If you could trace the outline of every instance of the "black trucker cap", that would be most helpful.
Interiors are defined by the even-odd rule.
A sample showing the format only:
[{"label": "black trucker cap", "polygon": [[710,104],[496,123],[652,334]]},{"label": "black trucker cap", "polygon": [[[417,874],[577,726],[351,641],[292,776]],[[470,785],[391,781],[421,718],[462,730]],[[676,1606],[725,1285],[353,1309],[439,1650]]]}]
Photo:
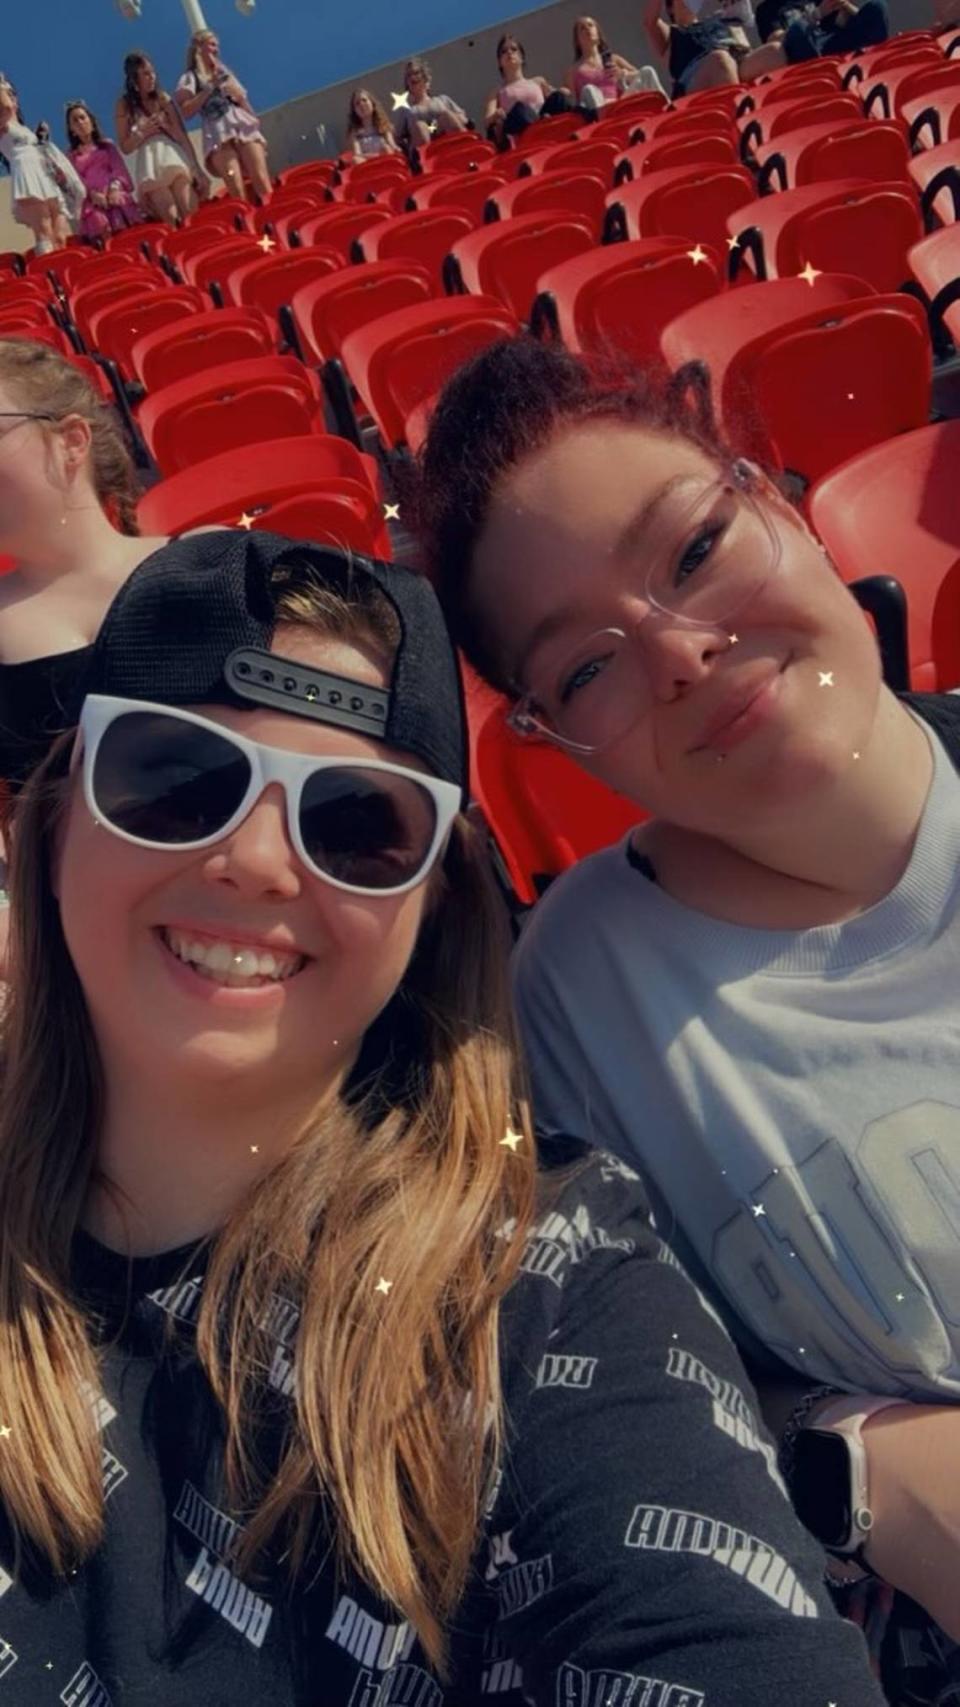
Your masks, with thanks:
[{"label": "black trucker cap", "polygon": [[[171,705],[259,704],[368,735],[421,758],[435,776],[459,786],[466,803],[468,783],[466,728],[461,681],[454,651],[434,591],[423,576],[380,560],[258,532],[221,532],[176,540],[144,561],[116,594],[92,648],[83,691]],[[270,652],[276,621],[276,601],[284,580],[274,585],[273,571],[284,561],[306,567],[315,580],[349,597],[360,576],[372,579],[394,609],[401,634],[388,687],[381,690]]]}]

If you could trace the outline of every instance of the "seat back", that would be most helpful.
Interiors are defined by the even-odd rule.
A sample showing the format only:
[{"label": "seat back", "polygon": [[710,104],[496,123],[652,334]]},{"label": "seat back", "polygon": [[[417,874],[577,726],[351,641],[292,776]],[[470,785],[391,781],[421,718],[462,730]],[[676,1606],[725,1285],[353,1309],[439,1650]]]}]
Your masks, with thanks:
[{"label": "seat back", "polygon": [[319,246],[333,248],[349,261],[353,243],[374,225],[392,217],[387,208],[374,204],[347,205],[333,205],[303,222],[299,229],[300,242],[305,247]]},{"label": "seat back", "polygon": [[640,365],[661,363],[660,339],[664,328],[681,312],[716,295],[722,289],[722,265],[717,252],[704,252],[702,260],[693,260],[686,239],[654,238],[607,246],[550,269],[541,276],[541,292],[554,300],[558,330],[566,347],[577,353],[612,348]]},{"label": "seat back", "polygon": [[808,263],[824,272],[857,273],[876,291],[897,291],[909,276],[907,250],[923,236],[917,194],[910,183],[872,183],[834,195],[827,194],[820,202],[793,215],[781,229],[776,254],[776,269],[780,277],[801,272]]},{"label": "seat back", "polygon": [[411,180],[410,197],[417,209],[442,206],[461,209],[471,215],[475,222],[479,222],[486,202],[493,190],[508,181],[511,175],[505,166],[475,171],[439,174],[434,178],[422,178]]},{"label": "seat back", "polygon": [[948,691],[960,685],[960,508],[956,501],[956,471],[960,461],[960,419],[928,425],[869,450],[828,473],[808,494],[807,507],[812,523],[844,579],[849,582],[868,575],[892,575],[903,585],[908,605],[908,649],[912,689],[918,692]]},{"label": "seat back", "polygon": [[91,338],[98,352],[116,363],[125,376],[133,377],[132,351],[135,343],[149,333],[185,320],[205,311],[206,304],[201,293],[191,286],[180,286],[161,291],[151,291],[92,310],[89,317]]},{"label": "seat back", "polygon": [[493,158],[495,151],[493,144],[471,133],[450,133],[437,137],[419,150],[420,162],[424,174],[455,169],[465,170],[471,167],[480,167]]},{"label": "seat back", "polygon": [[185,258],[179,269],[190,283],[202,289],[208,289],[212,282],[221,283],[233,269],[247,261],[253,261],[260,258],[261,252],[255,239],[250,234],[239,234],[235,237],[219,242]]},{"label": "seat back", "polygon": [[613,172],[618,150],[616,142],[599,139],[591,142],[583,141],[566,142],[548,147],[528,150],[521,160],[517,176],[536,176],[545,172],[571,169],[596,172],[603,177],[609,188],[613,182]]},{"label": "seat back", "polygon": [[291,305],[296,329],[306,359],[317,364],[338,357],[345,338],[356,329],[384,315],[428,301],[432,294],[432,282],[426,268],[410,262],[382,261],[347,269],[299,288],[294,294]]},{"label": "seat back", "polygon": [[929,416],[932,358],[923,309],[911,297],[877,295],[819,312],[748,343],[727,370],[723,408],[728,421],[750,413],[756,422],[752,453],[811,482],[867,447],[924,424]]},{"label": "seat back", "polygon": [[533,906],[551,880],[585,856],[616,841],[644,817],[642,810],[581,770],[567,754],[546,743],[528,741],[515,735],[505,722],[506,702],[487,689],[464,667],[473,790],[494,841],[504,883],[520,905]]},{"label": "seat back", "polygon": [[554,211],[560,213],[575,213],[583,215],[590,221],[592,229],[598,237],[605,209],[606,187],[603,178],[596,173],[560,170],[512,182],[496,189],[487,203],[484,218],[489,219],[505,219],[521,213]]},{"label": "seat back", "polygon": [[256,307],[274,317],[282,304],[290,304],[297,288],[342,269],[344,262],[342,255],[332,248],[313,247],[270,256],[254,262],[247,262],[232,271],[225,282],[225,294],[229,300],[244,306]]},{"label": "seat back", "polygon": [[236,447],[208,458],[152,485],[138,501],[138,521],[144,534],[179,534],[193,528],[219,523],[232,526],[244,525],[264,507],[313,491],[345,484],[365,486],[377,506],[380,502],[379,477],[375,461],[338,436],[314,433]]},{"label": "seat back", "polygon": [[[252,356],[192,374],[149,393],[139,407],[139,423],[148,447],[165,475],[235,446],[318,430],[319,388],[315,375],[291,357]],[[187,416],[192,414],[193,428],[186,430]],[[197,410],[206,410],[199,427]],[[291,408],[285,408],[282,398],[289,399]]]},{"label": "seat back", "polygon": [[496,339],[517,332],[517,321],[502,304],[490,297],[456,297],[444,302],[431,302],[390,314],[355,330],[344,341],[341,353],[345,367],[376,423],[384,445],[392,449],[403,442],[406,419],[419,404],[439,391],[446,379],[469,356]]},{"label": "seat back", "polygon": [[659,171],[645,180],[652,188],[644,203],[640,221],[641,229],[631,235],[683,236],[695,244],[702,243],[716,248],[725,247],[727,218],[753,196],[753,182],[745,168],[731,165],[699,168],[670,168],[678,176],[660,179]]},{"label": "seat back", "polygon": [[571,141],[583,121],[577,112],[543,116],[534,124],[527,127],[515,141],[514,147],[517,153],[524,153],[532,149],[538,149],[551,145]]},{"label": "seat back", "polygon": [[163,276],[148,267],[125,269],[118,268],[115,276],[111,278],[102,274],[89,285],[74,292],[71,301],[71,317],[81,336],[88,345],[92,342],[91,319],[99,309],[126,301],[132,303],[146,295],[165,291],[166,284]]},{"label": "seat back", "polygon": [[935,337],[939,328],[945,329],[954,343],[960,343],[960,225],[952,224],[930,234],[911,247],[907,258],[912,277],[923,291],[931,306],[931,319]]},{"label": "seat back", "polygon": [[485,226],[457,240],[451,252],[466,291],[498,297],[519,321],[528,322],[541,274],[547,269],[594,248],[591,224],[581,216],[533,213]]},{"label": "seat back", "polygon": [[131,347],[131,361],[137,376],[149,393],[242,359],[272,355],[275,345],[275,334],[263,311],[251,308],[231,308],[222,310],[210,310],[160,326],[136,340]]},{"label": "seat back", "polygon": [[457,240],[473,228],[476,220],[463,209],[440,207],[397,216],[371,228],[358,241],[365,260],[405,259],[425,267],[437,292],[442,291],[442,269],[444,259]]}]

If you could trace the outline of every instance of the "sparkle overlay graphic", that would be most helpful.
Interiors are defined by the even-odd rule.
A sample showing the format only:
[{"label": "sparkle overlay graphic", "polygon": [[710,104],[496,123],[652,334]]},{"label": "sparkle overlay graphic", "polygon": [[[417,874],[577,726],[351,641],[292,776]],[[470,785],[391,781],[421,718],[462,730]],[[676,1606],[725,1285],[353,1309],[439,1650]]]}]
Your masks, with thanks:
[{"label": "sparkle overlay graphic", "polygon": [[729,645],[732,646],[739,643],[739,636],[735,633],[733,633],[728,636]]},{"label": "sparkle overlay graphic", "polygon": [[0,1438],[7,1438],[11,1435],[12,1431],[9,1425],[3,1424],[5,1425],[0,1425]]},{"label": "sparkle overlay graphic", "polygon": [[393,103],[393,111],[403,108],[409,108],[409,98],[408,91],[398,92],[391,91],[391,99]]},{"label": "sparkle overlay graphic", "polygon": [[398,521],[400,514],[399,504],[385,503],[383,507],[384,518],[388,521]]},{"label": "sparkle overlay graphic", "polygon": [[821,688],[826,687],[834,687],[833,671],[824,672],[820,670],[819,675],[819,685]]},{"label": "sparkle overlay graphic", "polygon": [[265,233],[258,241],[257,245],[266,255],[276,247],[276,241],[269,234]]},{"label": "sparkle overlay graphic", "polygon": [[821,275],[821,270],[814,268],[809,261],[797,276],[803,279],[812,286],[816,279]]},{"label": "sparkle overlay graphic", "polygon": [[252,1154],[259,1154],[259,1146],[255,1144],[250,1146],[250,1150]]},{"label": "sparkle overlay graphic", "polygon": [[766,1212],[763,1203],[752,1205],[752,1212],[755,1218],[765,1217]]},{"label": "sparkle overlay graphic", "polygon": [[739,237],[735,236],[731,236],[726,239],[728,251],[733,252],[739,247]]},{"label": "sparkle overlay graphic", "polygon": [[385,1296],[389,1295],[393,1282],[381,1276],[375,1288],[376,1292]]},{"label": "sparkle overlay graphic", "polygon": [[238,519],[237,526],[248,531],[254,526],[255,516],[244,511]]},{"label": "sparkle overlay graphic", "polygon": [[855,761],[860,759],[860,751],[854,751],[852,756]]},{"label": "sparkle overlay graphic", "polygon": [[690,258],[694,265],[708,262],[709,258],[706,252],[698,242],[694,248],[687,252],[688,258]]},{"label": "sparkle overlay graphic", "polygon": [[510,1130],[499,1142],[500,1147],[508,1147],[514,1155],[518,1147],[523,1141],[522,1134]]}]

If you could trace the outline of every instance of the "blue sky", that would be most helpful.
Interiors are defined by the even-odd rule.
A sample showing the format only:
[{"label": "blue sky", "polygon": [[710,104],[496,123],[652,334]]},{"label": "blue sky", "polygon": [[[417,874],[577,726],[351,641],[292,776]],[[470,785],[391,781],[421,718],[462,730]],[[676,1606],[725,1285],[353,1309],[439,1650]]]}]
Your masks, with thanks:
[{"label": "blue sky", "polygon": [[[203,0],[207,22],[220,34],[224,58],[234,67],[256,105],[265,110],[295,96],[494,23],[504,16],[504,0],[377,0],[260,0],[252,19],[239,16],[232,0]],[[142,0],[142,17],[134,23],[123,20],[113,0],[1,0],[4,24],[0,33],[0,67],[19,88],[27,123],[49,118],[57,141],[62,141],[62,113],[66,100],[86,99],[111,133],[124,53],[141,46],[156,60],[164,87],[171,88],[182,71],[188,32],[180,0]]]}]

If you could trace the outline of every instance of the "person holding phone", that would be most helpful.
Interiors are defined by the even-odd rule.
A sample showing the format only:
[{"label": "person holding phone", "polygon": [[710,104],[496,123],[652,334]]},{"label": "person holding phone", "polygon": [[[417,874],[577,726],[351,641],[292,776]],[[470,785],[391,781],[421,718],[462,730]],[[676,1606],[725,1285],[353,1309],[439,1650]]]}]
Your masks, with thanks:
[{"label": "person holding phone", "polygon": [[574,62],[565,75],[564,83],[572,92],[577,104],[588,116],[627,93],[646,89],[663,92],[660,80],[655,70],[649,66],[638,68],[622,56],[613,52],[597,20],[593,16],[582,15],[575,20],[573,27]]},{"label": "person holding phone", "polygon": [[255,200],[262,204],[270,196],[272,185],[268,167],[266,140],[245,88],[220,58],[219,39],[215,31],[205,28],[194,32],[188,47],[186,68],[178,83],[175,98],[184,121],[201,116],[204,160],[208,173],[223,180],[229,193],[241,200],[246,199],[245,179],[249,181]]}]

